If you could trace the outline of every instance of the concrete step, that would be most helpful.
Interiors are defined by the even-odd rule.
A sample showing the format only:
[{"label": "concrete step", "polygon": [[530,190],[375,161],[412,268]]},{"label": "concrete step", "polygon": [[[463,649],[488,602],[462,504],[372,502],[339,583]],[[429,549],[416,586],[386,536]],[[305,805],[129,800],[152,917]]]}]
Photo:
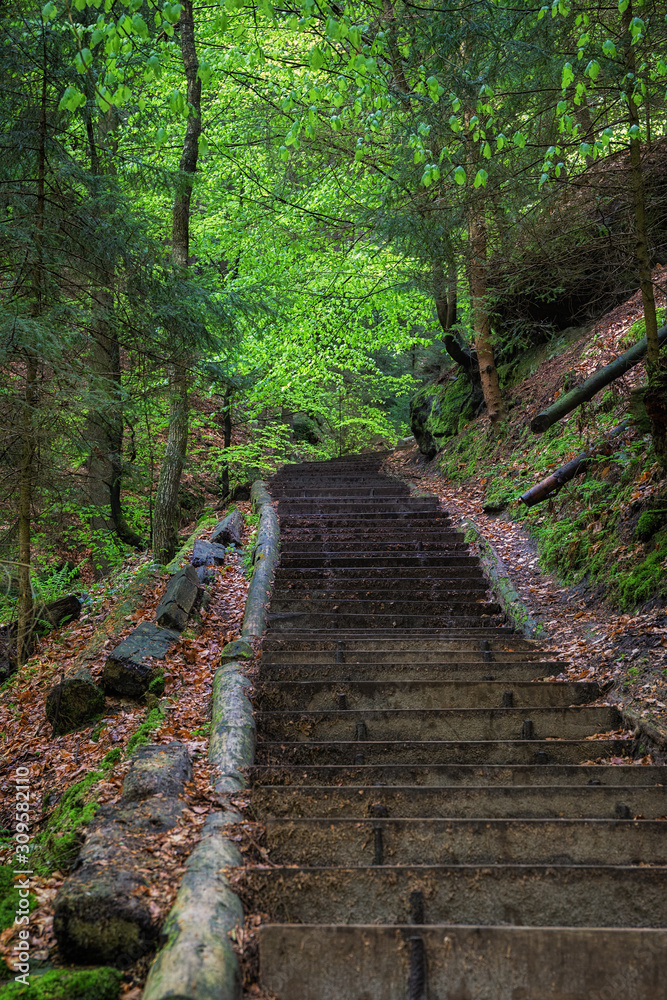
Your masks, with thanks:
[{"label": "concrete step", "polygon": [[411,680],[422,682],[436,681],[467,682],[473,683],[486,681],[501,684],[530,682],[534,679],[559,675],[567,665],[556,662],[549,663],[537,660],[526,662],[520,661],[488,664],[481,661],[453,661],[422,663],[405,662],[395,663],[315,663],[301,662],[296,658],[294,663],[260,660],[260,675],[264,681],[308,681],[314,678],[320,682],[340,684],[357,681],[364,683],[405,683]]},{"label": "concrete step", "polygon": [[379,680],[332,683],[324,679],[314,679],[290,682],[273,682],[263,679],[255,694],[255,703],[260,710],[302,711],[343,710],[362,711],[369,709],[431,709],[516,707],[562,707],[585,704],[600,698],[602,691],[596,682],[553,682],[529,683],[497,681],[489,682],[474,682],[458,680],[443,680],[433,681],[411,680],[387,682]]},{"label": "concrete step", "polygon": [[667,791],[664,786],[593,785],[581,783],[569,785],[451,786],[435,787],[424,785],[382,787],[345,785],[340,787],[301,785],[290,787],[279,785],[254,787],[252,803],[253,816],[260,821],[280,817],[300,818],[349,817],[367,818],[383,812],[390,817],[533,819],[542,818],[597,819],[639,818],[653,820],[667,818]]},{"label": "concrete step", "polygon": [[356,741],[455,740],[539,740],[582,739],[596,733],[605,733],[617,729],[622,722],[616,707],[603,706],[599,707],[578,706],[565,708],[531,708],[529,715],[525,708],[463,709],[401,709],[294,712],[290,711],[256,712],[257,725],[266,740]]},{"label": "concrete step", "polygon": [[425,926],[406,923],[392,926],[356,925],[266,924],[259,929],[259,959],[263,984],[278,997],[293,1000],[406,1000],[410,983],[423,981],[428,1000],[627,1000],[656,1000],[664,990],[665,956],[667,952],[667,931],[648,930],[554,927]]},{"label": "concrete step", "polygon": [[[286,786],[294,785],[296,795],[300,786],[318,787],[341,786],[341,795],[346,794],[343,786],[362,787],[376,786],[378,795],[386,794],[393,787],[447,788],[449,792],[463,790],[472,794],[475,788],[499,789],[502,794],[515,787],[522,789],[536,787],[541,791],[548,786],[568,787],[576,798],[577,788],[645,789],[657,786],[660,796],[665,792],[658,786],[667,786],[667,767],[656,765],[622,765],[544,764],[537,766],[531,764],[431,764],[303,765],[254,766],[252,770],[252,786],[262,794],[263,786],[280,786],[287,802],[289,791]],[[632,809],[637,799],[628,803]],[[648,818],[657,818],[648,813]]]},{"label": "concrete step", "polygon": [[239,887],[246,912],[263,912],[269,922],[284,920],[300,923],[371,923],[399,924],[409,918],[411,893],[422,892],[426,921],[442,924],[601,927],[665,927],[667,923],[667,867],[640,866],[490,865],[331,867],[279,867],[246,869]]},{"label": "concrete step", "polygon": [[666,821],[621,819],[523,818],[407,818],[307,817],[303,818],[268,818],[264,821],[267,846],[272,863],[281,865],[296,864],[302,866],[431,865],[470,864],[593,865],[667,865]]},{"label": "concrete step", "polygon": [[316,600],[307,595],[284,597],[272,596],[270,604],[270,614],[293,612],[326,615],[379,615],[386,614],[406,616],[457,617],[473,617],[479,615],[499,615],[502,609],[500,605],[482,598],[471,602],[452,600],[425,601],[400,599],[400,591],[390,600],[338,599]]},{"label": "concrete step", "polygon": [[[267,619],[271,630],[333,630],[352,629],[356,630],[391,629],[419,629],[448,628],[471,629],[475,627],[483,616],[461,615],[456,617],[445,614],[359,614],[330,612],[318,614],[311,614],[303,612],[269,612]],[[489,614],[485,623],[489,628],[500,623],[500,617]]]},{"label": "concrete step", "polygon": [[632,746],[630,741],[621,739],[485,740],[370,741],[338,740],[334,741],[270,740],[263,737],[256,745],[256,764],[296,765],[386,765],[395,764],[424,766],[462,764],[531,765],[556,764],[577,764],[627,755]]}]

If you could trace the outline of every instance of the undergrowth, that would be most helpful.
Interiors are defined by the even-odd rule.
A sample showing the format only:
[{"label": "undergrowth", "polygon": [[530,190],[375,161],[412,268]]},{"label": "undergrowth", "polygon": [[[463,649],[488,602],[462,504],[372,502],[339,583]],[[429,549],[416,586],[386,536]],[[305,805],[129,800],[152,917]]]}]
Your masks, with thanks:
[{"label": "undergrowth", "polygon": [[563,583],[603,592],[605,599],[623,611],[634,609],[650,600],[667,596],[667,490],[660,492],[661,474],[647,438],[631,439],[609,455],[598,455],[583,476],[574,479],[549,500],[527,509],[518,498],[542,476],[546,476],[597,441],[605,439],[620,415],[598,409],[579,430],[576,421],[555,425],[539,437],[532,434],[526,425],[508,421],[500,437],[483,435],[475,422],[446,443],[436,462],[442,474],[452,481],[478,480],[485,488],[484,503],[491,509],[505,509],[514,519],[522,521],[536,542],[542,569],[555,572]]}]

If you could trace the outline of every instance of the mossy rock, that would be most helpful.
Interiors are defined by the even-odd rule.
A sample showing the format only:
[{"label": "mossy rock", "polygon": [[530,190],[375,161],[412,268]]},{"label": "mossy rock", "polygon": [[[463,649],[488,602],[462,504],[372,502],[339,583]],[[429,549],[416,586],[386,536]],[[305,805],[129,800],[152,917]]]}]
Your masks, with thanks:
[{"label": "mossy rock", "polygon": [[297,413],[293,419],[293,435],[296,442],[305,442],[314,445],[318,444],[322,438],[321,428],[317,421],[307,414],[303,413]]},{"label": "mossy rock", "polygon": [[122,982],[122,974],[119,970],[107,967],[91,969],[54,969],[38,975],[31,973],[29,986],[16,982],[11,982],[0,989],[0,1000],[117,1000]]},{"label": "mossy rock", "polygon": [[638,520],[635,535],[637,540],[645,542],[649,541],[667,522],[667,507],[662,510],[649,510],[642,513]]},{"label": "mossy rock", "polygon": [[422,453],[430,460],[441,450],[447,440],[459,433],[462,423],[473,418],[474,414],[470,399],[470,385],[465,375],[461,374],[444,384],[430,384],[421,388],[410,403],[410,419],[412,431]]}]

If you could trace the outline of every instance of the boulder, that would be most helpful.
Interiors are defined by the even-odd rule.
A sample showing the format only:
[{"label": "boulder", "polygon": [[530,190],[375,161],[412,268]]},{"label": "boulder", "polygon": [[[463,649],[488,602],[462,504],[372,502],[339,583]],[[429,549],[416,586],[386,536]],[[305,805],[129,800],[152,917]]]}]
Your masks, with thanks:
[{"label": "boulder", "polygon": [[234,510],[218,523],[213,532],[209,541],[214,544],[227,545],[233,544],[239,548],[242,543],[243,517],[240,511]]},{"label": "boulder", "polygon": [[215,582],[216,578],[216,572],[212,566],[205,565],[194,568],[200,584],[205,585]]},{"label": "boulder", "polygon": [[140,698],[150,689],[156,694],[160,694],[159,683],[162,671],[157,661],[163,660],[168,650],[179,639],[179,633],[175,630],[162,628],[147,621],[137,626],[130,635],[110,653],[105,664],[102,680],[105,689],[125,697]]},{"label": "boulder", "polygon": [[59,735],[81,727],[103,712],[105,703],[104,692],[94,681],[89,671],[81,668],[77,673],[65,678],[49,690],[46,700],[46,716],[53,728],[53,733]]},{"label": "boulder", "polygon": [[423,386],[412,399],[410,403],[410,418],[411,428],[420,450],[430,461],[442,447],[447,439],[457,434],[463,425],[474,417],[470,385],[463,372],[443,384],[433,383]]},{"label": "boulder", "polygon": [[224,563],[226,553],[224,546],[200,540],[196,540],[194,546],[191,561],[193,567],[220,565]]},{"label": "boulder", "polygon": [[186,747],[177,740],[165,745],[150,744],[140,747],[132,756],[130,771],[124,779],[121,800],[128,803],[144,800],[153,796],[178,797],[183,791],[185,784],[192,776],[192,766],[190,756]]},{"label": "boulder", "polygon": [[159,626],[178,631],[182,631],[186,624],[199,595],[200,582],[194,566],[188,565],[173,576],[168,584],[159,606],[156,611],[156,619]]},{"label": "boulder", "polygon": [[56,627],[79,618],[81,611],[81,603],[76,595],[67,595],[47,604],[36,604],[33,610],[36,632],[42,632],[51,627]]}]

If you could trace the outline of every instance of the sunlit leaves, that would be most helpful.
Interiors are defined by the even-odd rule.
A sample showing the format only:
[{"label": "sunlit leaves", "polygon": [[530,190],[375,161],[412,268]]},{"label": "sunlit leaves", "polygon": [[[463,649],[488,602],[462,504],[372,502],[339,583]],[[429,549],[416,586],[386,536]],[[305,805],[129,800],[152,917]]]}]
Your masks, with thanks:
[{"label": "sunlit leaves", "polygon": [[76,87],[68,86],[65,91],[59,103],[59,110],[68,110],[72,112],[86,103],[86,98],[84,94],[79,91]]},{"label": "sunlit leaves", "polygon": [[454,173],[454,179],[457,185],[461,186],[465,185],[467,177],[465,169],[463,166],[460,165],[455,168]]},{"label": "sunlit leaves", "polygon": [[476,189],[480,187],[486,187],[487,182],[488,178],[488,173],[485,169],[481,168],[477,171],[474,181],[474,188]]}]

